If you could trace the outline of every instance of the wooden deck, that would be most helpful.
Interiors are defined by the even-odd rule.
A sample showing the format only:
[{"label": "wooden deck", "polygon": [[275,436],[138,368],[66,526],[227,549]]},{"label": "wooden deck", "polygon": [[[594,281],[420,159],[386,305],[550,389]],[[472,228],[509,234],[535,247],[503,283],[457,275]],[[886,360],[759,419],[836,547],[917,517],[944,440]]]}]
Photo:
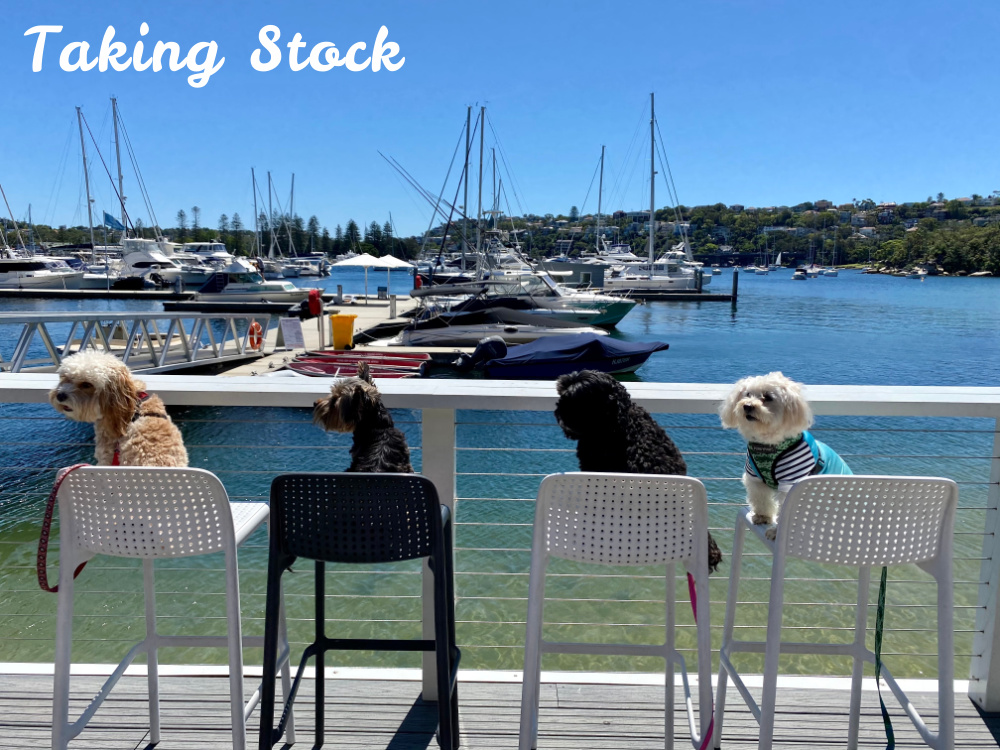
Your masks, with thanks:
[{"label": "wooden deck", "polygon": [[[539,747],[584,750],[640,750],[663,747],[662,686],[572,684],[543,684]],[[326,747],[412,750],[438,746],[433,735],[436,722],[436,705],[420,702],[418,681],[327,680]],[[157,747],[161,750],[200,748],[212,750],[232,747],[228,721],[228,681],[221,677],[161,677],[162,740]],[[848,692],[843,690],[779,688],[776,746],[815,749],[844,747],[846,741]],[[473,750],[516,749],[521,683],[469,681],[460,683],[461,747]],[[48,748],[50,743],[51,676],[4,675],[0,677],[0,748]],[[147,747],[146,678],[126,676],[80,737],[71,743],[71,749],[134,750]],[[998,746],[1000,720],[982,717],[964,694],[956,696],[956,748],[983,748]],[[723,748],[756,748],[757,726],[737,694],[731,691],[727,706]],[[885,741],[876,693],[865,690],[861,721],[862,747],[884,749]],[[305,680],[297,706],[297,748],[312,748],[313,680]],[[71,713],[78,714],[98,688],[103,677],[74,677]],[[896,707],[891,707],[898,748],[923,746],[907,718]],[[932,693],[914,693],[910,696],[932,726],[936,726],[936,696]],[[256,711],[249,730],[248,746],[256,748]],[[679,731],[687,728],[681,703],[676,714]],[[685,735],[677,734],[676,748],[691,747]],[[247,680],[248,695],[256,688]]]}]

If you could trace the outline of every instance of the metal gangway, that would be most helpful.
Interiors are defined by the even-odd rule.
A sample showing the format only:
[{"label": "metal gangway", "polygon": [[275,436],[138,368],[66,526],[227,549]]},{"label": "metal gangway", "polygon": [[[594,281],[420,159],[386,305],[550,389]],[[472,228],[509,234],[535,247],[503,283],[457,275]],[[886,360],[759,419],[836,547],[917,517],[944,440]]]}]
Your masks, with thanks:
[{"label": "metal gangway", "polygon": [[[40,372],[56,370],[64,357],[88,349],[102,351],[115,355],[136,372],[161,373],[252,359],[263,356],[271,319],[269,314],[219,313],[60,312],[56,313],[0,313],[0,373]],[[7,351],[14,331],[20,328],[12,353]]]}]

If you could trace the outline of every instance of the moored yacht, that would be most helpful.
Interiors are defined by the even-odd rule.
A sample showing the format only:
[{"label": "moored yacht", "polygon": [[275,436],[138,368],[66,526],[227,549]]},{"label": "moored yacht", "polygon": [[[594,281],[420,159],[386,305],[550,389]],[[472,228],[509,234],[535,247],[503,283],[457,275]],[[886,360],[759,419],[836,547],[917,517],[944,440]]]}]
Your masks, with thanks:
[{"label": "moored yacht", "polygon": [[0,249],[0,289],[79,289],[84,275],[83,270],[74,270],[64,260],[45,256],[18,257],[10,248]]},{"label": "moored yacht", "polygon": [[265,280],[256,269],[244,258],[235,258],[232,263],[218,270],[199,291],[198,298],[203,300],[226,301],[253,301],[300,302],[307,299],[312,289],[297,287],[289,281]]}]

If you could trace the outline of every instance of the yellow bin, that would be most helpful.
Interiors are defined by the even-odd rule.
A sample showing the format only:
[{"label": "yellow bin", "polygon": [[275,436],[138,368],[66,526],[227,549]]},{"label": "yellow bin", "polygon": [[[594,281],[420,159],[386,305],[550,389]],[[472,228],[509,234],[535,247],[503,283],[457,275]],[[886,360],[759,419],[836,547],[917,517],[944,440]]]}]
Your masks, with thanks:
[{"label": "yellow bin", "polygon": [[354,321],[358,316],[355,314],[336,314],[331,316],[331,330],[334,349],[344,349],[353,348],[353,333]]}]

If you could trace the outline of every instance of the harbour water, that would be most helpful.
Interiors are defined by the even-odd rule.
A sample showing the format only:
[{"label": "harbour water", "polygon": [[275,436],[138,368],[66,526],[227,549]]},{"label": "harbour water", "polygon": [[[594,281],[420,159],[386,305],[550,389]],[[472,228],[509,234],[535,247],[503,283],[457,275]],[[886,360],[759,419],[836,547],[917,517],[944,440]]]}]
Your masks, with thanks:
[{"label": "harbour water", "polygon": [[[614,334],[628,340],[666,340],[671,349],[655,354],[631,379],[660,382],[732,382],[742,376],[777,370],[806,383],[839,384],[996,386],[1000,381],[1000,280],[930,277],[922,281],[852,272],[792,284],[789,270],[763,276],[742,276],[737,310],[724,303],[650,303],[636,307]],[[466,412],[459,415],[457,571],[459,639],[465,648],[463,667],[520,669],[533,499],[541,475],[576,468],[572,449],[549,413]],[[5,437],[0,452],[0,627],[7,636],[0,648],[0,661],[51,661],[56,598],[36,589],[33,557],[44,501],[56,467],[92,459],[91,428],[63,420],[47,406],[2,404],[0,421]],[[967,674],[977,593],[993,420],[910,419],[823,417],[817,420],[816,434],[840,451],[856,473],[947,475],[962,483],[956,542],[956,676]],[[193,465],[216,471],[234,499],[266,497],[271,478],[284,470],[342,470],[348,463],[349,436],[321,434],[311,423],[307,409],[178,408],[173,415],[184,433]],[[661,636],[663,580],[655,570],[608,590],[608,581],[566,564],[548,594],[558,599],[545,610],[555,637],[581,638],[600,630],[601,637],[650,642]],[[124,641],[141,638],[141,578],[132,564],[99,559],[80,578],[78,634],[75,662],[116,661]],[[742,446],[738,434],[720,431],[717,418],[703,415],[658,415],[687,458],[690,474],[704,479],[711,503],[711,522],[724,553],[731,547],[733,509],[742,504]],[[403,566],[347,571],[331,577],[331,629],[348,636],[371,632],[351,620],[375,616],[377,634],[411,634],[420,609],[413,590],[415,567]],[[932,588],[908,582],[919,577],[913,570],[893,571],[885,649],[901,653],[892,663],[897,677],[933,674],[934,637],[923,631],[933,617]],[[222,633],[221,599],[206,581],[218,574],[219,560],[193,558],[162,566],[158,601],[166,614],[165,633],[191,628]],[[261,632],[267,538],[260,532],[240,554],[245,632]],[[848,602],[854,589],[836,570],[829,579],[792,582],[787,602]],[[292,638],[308,639],[311,576],[288,577]],[[148,302],[0,301],[0,310],[151,309]],[[845,606],[788,607],[788,618],[809,637],[822,617],[849,628],[854,616]],[[557,657],[545,668],[663,669],[656,660],[621,661]],[[351,269],[317,281],[326,288],[363,292],[364,272]],[[394,414],[412,444],[415,467],[421,466],[419,413]],[[713,620],[721,624],[727,565],[712,582]],[[823,673],[839,662],[817,657],[795,661],[789,668],[805,673]],[[750,579],[741,599],[766,601],[766,584]],[[407,274],[392,272],[391,291],[404,294],[411,283]],[[767,576],[763,555],[750,561],[750,578]],[[165,655],[168,661],[207,661],[203,653]],[[383,664],[415,665],[413,656],[379,657]],[[385,284],[385,271],[372,271],[368,291]],[[370,656],[346,655],[335,663],[372,663]],[[729,290],[731,271],[713,279],[713,287]],[[0,331],[0,353],[6,357],[14,343]],[[764,604],[750,605],[756,621],[763,623]],[[247,651],[247,662],[259,663],[259,652]],[[803,577],[829,575],[809,567]]]}]

